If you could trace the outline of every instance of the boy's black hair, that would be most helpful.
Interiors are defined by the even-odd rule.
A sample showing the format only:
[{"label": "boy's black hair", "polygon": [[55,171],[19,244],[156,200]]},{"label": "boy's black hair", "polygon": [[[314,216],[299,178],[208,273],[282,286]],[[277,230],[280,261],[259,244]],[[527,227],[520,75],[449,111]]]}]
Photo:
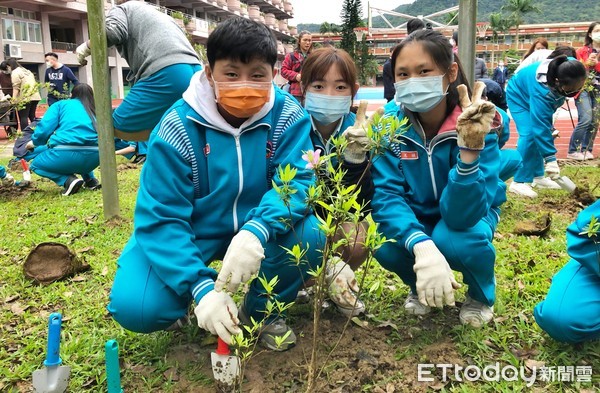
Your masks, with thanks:
[{"label": "boy's black hair", "polygon": [[561,55],[566,55],[564,56],[576,58],[576,51],[573,47],[569,46],[557,46],[551,53],[547,58],[548,59],[553,59]]},{"label": "boy's black hair", "polygon": [[15,70],[17,68],[21,66],[19,62],[15,59],[14,58],[10,58],[0,63],[0,70],[5,71],[9,68],[7,67],[10,66],[11,68],[11,70]]},{"label": "boy's black hair", "polygon": [[239,60],[244,63],[248,63],[256,58],[262,60],[274,67],[277,60],[277,43],[275,37],[268,27],[261,23],[257,22],[241,17],[234,17],[221,22],[209,36],[206,47],[208,61],[211,69],[217,60],[229,59],[230,60]]},{"label": "boy's black hair", "polygon": [[47,52],[49,53],[45,53],[44,57],[48,57],[49,56],[53,57],[58,60],[58,55],[56,53],[52,52]]}]

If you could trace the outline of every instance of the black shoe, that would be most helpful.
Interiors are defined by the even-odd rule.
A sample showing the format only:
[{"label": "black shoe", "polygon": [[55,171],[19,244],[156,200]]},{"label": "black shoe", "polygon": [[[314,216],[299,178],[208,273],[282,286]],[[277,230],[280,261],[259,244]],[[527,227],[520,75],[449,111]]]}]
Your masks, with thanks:
[{"label": "black shoe", "polygon": [[84,183],[85,182],[81,179],[80,179],[75,176],[69,176],[69,177],[65,183],[64,186],[62,194],[64,196],[69,196],[74,194],[78,192],[81,187]]},{"label": "black shoe", "polygon": [[91,178],[85,181],[85,187],[90,190],[95,191],[101,189],[102,186],[101,185],[98,179],[94,178]]},{"label": "black shoe", "polygon": [[132,161],[134,164],[138,164],[143,165],[146,160],[146,155],[136,155],[133,159]]}]

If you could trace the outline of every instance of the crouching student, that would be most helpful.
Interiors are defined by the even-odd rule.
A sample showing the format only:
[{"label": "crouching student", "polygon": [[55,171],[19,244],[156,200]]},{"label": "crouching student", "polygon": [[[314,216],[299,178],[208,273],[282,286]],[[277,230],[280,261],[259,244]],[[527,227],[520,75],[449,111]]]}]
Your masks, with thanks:
[{"label": "crouching student", "polygon": [[[208,67],[195,75],[183,97],[169,109],[153,132],[149,143],[150,153],[142,171],[136,206],[134,231],[119,260],[108,309],[117,322],[129,330],[147,333],[167,328],[186,315],[190,302],[196,301],[195,312],[199,326],[229,342],[234,334],[240,333],[238,317],[245,323],[264,320],[268,297],[258,279],[254,279],[239,310],[226,290],[234,291],[255,274],[268,280],[278,277],[275,300],[288,304],[293,302],[299,289],[308,277],[307,271],[319,265],[323,245],[317,219],[307,213],[306,192],[314,180],[301,155],[312,148],[309,119],[293,97],[273,85],[277,52],[276,39],[265,25],[243,18],[231,18],[219,24],[207,40]],[[285,315],[270,315],[262,332],[260,341],[269,349],[284,350],[294,345],[296,337],[285,321]],[[298,172],[289,185],[296,190],[287,207],[272,185],[283,186],[277,167],[287,166]],[[305,263],[296,267],[284,249],[299,243],[308,250]],[[209,265],[216,259],[224,260],[219,275]],[[281,347],[276,346],[276,339],[287,335]]]},{"label": "crouching student", "polygon": [[600,338],[600,252],[597,235],[588,232],[593,232],[593,224],[600,216],[600,200],[579,213],[574,223],[569,226],[566,233],[567,243],[567,251],[571,259],[552,279],[552,283],[545,300],[539,303],[534,310],[534,317],[539,326],[555,340],[573,344]]},{"label": "crouching student", "polygon": [[[100,183],[95,177],[93,171],[99,164],[98,137],[95,125],[95,107],[92,88],[83,82],[73,88],[70,99],[60,101],[51,106],[36,126],[30,141],[26,144],[27,148],[34,151],[35,155],[30,167],[37,175],[50,179],[63,188],[62,195],[66,196],[74,194],[79,191],[82,186],[95,191],[101,187]],[[76,176],[81,175],[83,179]]]},{"label": "crouching student", "polygon": [[[345,172],[344,182],[347,186],[354,184],[360,189],[358,203],[365,206],[364,213],[368,214],[373,193],[373,187],[367,154],[365,150],[367,141],[366,133],[362,126],[365,121],[366,106],[362,107],[358,116],[350,112],[353,98],[358,89],[356,65],[348,53],[340,49],[328,47],[315,50],[305,59],[301,80],[305,109],[310,115],[312,128],[311,137],[315,151],[319,150],[325,155],[333,154],[335,149],[331,140],[343,136],[348,138],[348,145],[344,152],[343,162],[340,169]],[[331,265],[332,273],[347,283],[357,291],[354,272],[367,258],[368,250],[363,246],[368,226],[367,221],[362,221],[357,225],[350,222],[343,223],[335,240],[347,239],[348,243],[340,248],[337,263]],[[355,290],[342,291],[336,283],[340,280],[334,280],[330,284],[330,298],[343,315],[358,315],[365,310],[364,303],[356,298]],[[316,213],[325,219],[327,213],[320,208]],[[331,162],[335,169],[341,166],[339,162]],[[334,155],[332,160],[337,161]]]},{"label": "crouching student", "polygon": [[454,290],[460,286],[454,278],[453,270],[461,272],[468,287],[467,297],[460,310],[460,321],[478,328],[492,320],[495,297],[494,265],[496,256],[492,241],[498,221],[499,205],[506,199],[499,191],[499,162],[498,135],[496,130],[502,123],[494,105],[481,99],[483,83],[476,83],[472,104],[467,95],[466,79],[447,39],[437,31],[423,30],[411,35],[396,47],[391,58],[396,82],[396,99],[385,107],[386,114],[401,118],[407,116],[411,126],[400,137],[400,143],[392,143],[386,154],[374,161],[372,172],[375,190],[372,202],[373,216],[386,238],[396,240],[379,249],[375,257],[384,268],[398,274],[411,290],[404,306],[407,313],[421,315],[429,313],[431,308],[455,304]]}]

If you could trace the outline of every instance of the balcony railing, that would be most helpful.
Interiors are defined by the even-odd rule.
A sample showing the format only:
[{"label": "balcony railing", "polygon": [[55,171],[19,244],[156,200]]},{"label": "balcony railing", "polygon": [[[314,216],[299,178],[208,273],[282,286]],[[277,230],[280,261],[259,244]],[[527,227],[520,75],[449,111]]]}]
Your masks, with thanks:
[{"label": "balcony railing", "polygon": [[61,42],[57,41],[53,41],[52,40],[51,45],[52,50],[56,51],[75,52],[76,49],[78,45],[77,43]]}]

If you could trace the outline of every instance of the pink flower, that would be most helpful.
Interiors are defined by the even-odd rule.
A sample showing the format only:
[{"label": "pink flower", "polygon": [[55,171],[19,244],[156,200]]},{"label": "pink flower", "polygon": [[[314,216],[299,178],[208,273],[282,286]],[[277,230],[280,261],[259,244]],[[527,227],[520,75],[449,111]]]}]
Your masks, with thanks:
[{"label": "pink flower", "polygon": [[320,162],[320,160],[321,150],[319,149],[316,151],[310,150],[306,152],[306,153],[302,155],[302,159],[307,162],[306,167],[308,169],[314,169],[318,167]]}]

